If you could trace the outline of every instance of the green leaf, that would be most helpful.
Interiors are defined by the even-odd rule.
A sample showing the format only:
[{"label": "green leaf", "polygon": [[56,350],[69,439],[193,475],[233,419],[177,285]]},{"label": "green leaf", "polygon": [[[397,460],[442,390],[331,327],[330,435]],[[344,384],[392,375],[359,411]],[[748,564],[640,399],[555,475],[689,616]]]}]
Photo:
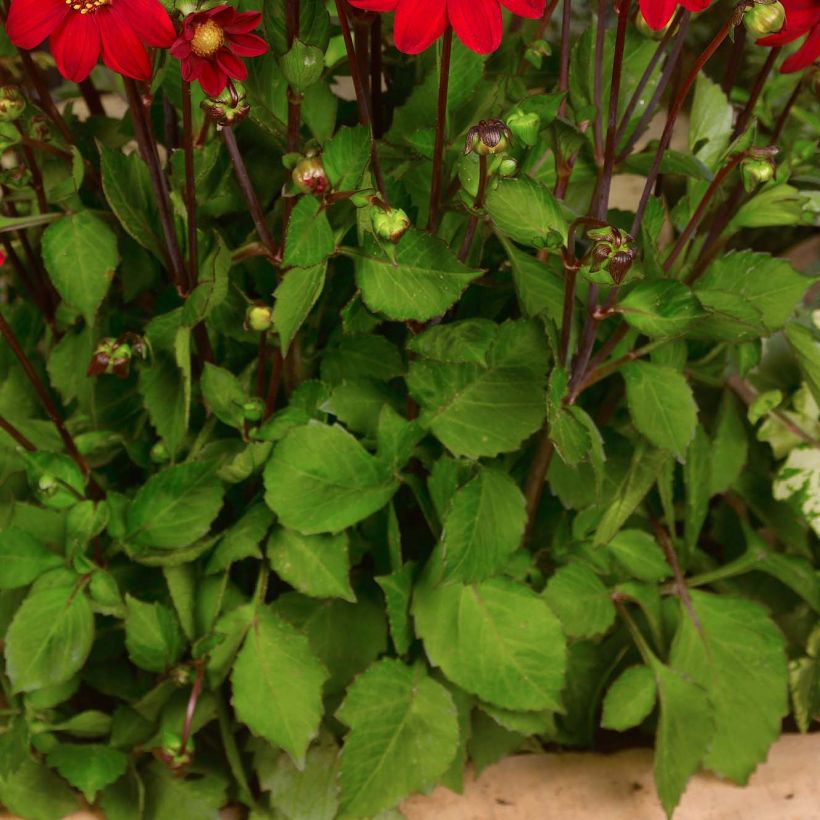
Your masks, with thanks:
[{"label": "green leaf", "polygon": [[320,200],[311,196],[303,196],[297,203],[292,212],[288,227],[284,259],[285,266],[309,267],[321,264],[335,249],[335,239],[325,211]]},{"label": "green leaf", "polygon": [[697,421],[697,409],[690,386],[682,375],[670,367],[639,361],[626,364],[622,369],[630,413],[637,429],[657,446],[670,451],[679,457],[683,456],[694,434]]},{"label": "green leaf", "polygon": [[718,293],[735,302],[757,311],[766,327],[771,331],[780,329],[789,317],[808,286],[809,280],[797,273],[788,261],[752,251],[735,251],[721,257],[711,264],[705,273],[694,286],[695,293],[700,300]]},{"label": "green leaf", "polygon": [[638,580],[653,583],[661,581],[671,576],[672,572],[655,538],[647,532],[635,529],[623,529],[614,536],[607,545],[607,549],[615,559],[631,576]]},{"label": "green leaf", "polygon": [[308,817],[312,820],[336,820],[338,808],[339,751],[335,744],[312,746],[307,753],[304,768],[300,770],[286,753],[276,755],[271,771],[261,771],[257,762],[261,789],[271,792],[271,802],[277,814],[285,820],[301,820]]},{"label": "green leaf", "polygon": [[30,820],[53,820],[70,816],[78,811],[78,801],[74,793],[62,779],[44,765],[37,763],[28,756],[20,767],[8,777],[0,779],[0,800],[6,809]]},{"label": "green leaf", "polygon": [[593,637],[607,631],[614,621],[616,612],[608,591],[596,574],[584,564],[574,562],[560,568],[552,575],[543,593],[543,597],[559,618],[566,633],[569,637],[584,638]]},{"label": "green leaf", "polygon": [[267,607],[259,607],[232,670],[233,703],[238,718],[256,734],[287,751],[297,765],[301,766],[309,743],[317,733],[322,715],[322,687],[328,675],[312,653],[307,639]]},{"label": "green leaf", "polygon": [[361,125],[351,128],[344,125],[325,145],[322,152],[322,159],[327,176],[334,191],[350,191],[358,188],[370,158],[370,129],[366,126]]},{"label": "green leaf", "polygon": [[126,155],[117,150],[113,150],[100,145],[101,166],[103,190],[111,208],[125,230],[129,234],[140,244],[162,261],[165,257],[165,245],[160,226],[157,206],[146,165],[142,162],[137,151]]},{"label": "green leaf", "polygon": [[548,263],[523,251],[507,240],[503,235],[499,236],[511,263],[514,284],[522,312],[528,319],[543,316],[558,324],[561,322],[564,284],[562,280]]},{"label": "green leaf", "polygon": [[327,266],[325,261],[309,267],[296,267],[288,271],[284,278],[277,288],[274,294],[276,300],[273,311],[273,324],[279,334],[282,351],[282,355],[286,355],[292,341],[321,294],[324,287]]},{"label": "green leaf", "polygon": [[663,807],[670,818],[684,791],[689,778],[697,772],[713,738],[714,726],[710,705],[704,690],[690,679],[687,673],[678,673],[650,655],[650,664],[655,677],[660,711],[656,736],[654,772],[657,791]]},{"label": "green leaf", "polygon": [[751,601],[713,595],[693,590],[690,594],[698,625],[684,612],[671,650],[670,664],[704,688],[714,709],[715,731],[704,760],[706,766],[719,775],[744,785],[757,765],[765,759],[769,748],[779,735],[782,719],[787,713],[788,676],[784,638],[761,606]]},{"label": "green leaf", "polygon": [[69,783],[80,791],[88,802],[92,803],[100,790],[119,779],[125,772],[128,765],[128,756],[121,751],[99,744],[78,744],[60,743],[56,749],[48,754],[48,763],[60,773]]},{"label": "green leaf", "polygon": [[619,308],[628,324],[650,337],[661,337],[681,334],[704,312],[689,288],[681,282],[665,280],[639,282],[619,303]]},{"label": "green leaf", "polygon": [[177,620],[172,610],[160,603],[148,604],[126,594],[127,615],[125,621],[125,641],[129,656],[135,665],[148,671],[163,672],[177,661],[181,655],[184,647],[184,639]]},{"label": "green leaf", "polygon": [[407,380],[409,391],[423,409],[420,419],[452,453],[473,458],[491,456],[517,449],[523,440],[539,429],[545,416],[546,406],[544,386],[548,357],[544,336],[538,325],[529,321],[509,321],[496,328],[494,340],[481,361],[457,363],[421,359],[413,362]]},{"label": "green leaf", "polygon": [[816,403],[820,406],[820,342],[808,327],[792,322],[786,325],[784,331],[790,347],[797,359],[799,367]]},{"label": "green leaf", "polygon": [[381,602],[366,588],[361,588],[355,604],[337,598],[321,600],[291,593],[279,597],[273,607],[276,612],[308,636],[312,652],[321,662],[330,675],[325,687],[326,694],[334,694],[343,691],[354,677],[365,669],[387,649],[387,627]]},{"label": "green leaf", "polygon": [[711,169],[716,168],[728,145],[731,135],[733,120],[733,109],[722,89],[705,74],[699,73],[695,86],[695,92],[690,115],[688,140],[689,148],[693,155]]},{"label": "green leaf", "polygon": [[657,685],[651,668],[642,665],[628,667],[610,686],[604,699],[601,726],[604,728],[622,731],[638,726],[649,716],[655,706],[657,691]]},{"label": "green leaf", "polygon": [[200,381],[203,397],[211,412],[221,421],[229,426],[239,429],[243,429],[245,420],[244,411],[244,405],[248,400],[247,390],[243,387],[238,378],[227,370],[219,367],[207,361]]},{"label": "green leaf", "polygon": [[482,468],[477,475],[454,495],[444,520],[442,542],[445,579],[468,582],[482,580],[501,570],[513,552],[519,547],[526,523],[525,499],[517,485],[506,473],[490,468]]},{"label": "green leaf", "polygon": [[185,300],[181,320],[184,326],[192,328],[202,321],[224,302],[228,296],[229,280],[229,272],[233,263],[231,252],[221,238],[217,234],[215,246],[211,252],[201,263],[198,278],[198,284]]},{"label": "green leaf", "polygon": [[605,512],[598,525],[594,538],[594,544],[606,544],[615,536],[655,483],[664,465],[668,459],[668,453],[662,450],[651,450],[642,441],[635,449],[628,472],[624,477],[614,497]]},{"label": "green leaf", "polygon": [[265,500],[285,526],[308,535],[326,532],[338,532],[367,517],[384,506],[397,489],[397,482],[384,465],[366,451],[358,441],[341,427],[312,424],[291,429],[277,445],[265,469],[264,477],[266,491]]},{"label": "green leaf", "polygon": [[429,583],[417,587],[413,607],[417,634],[423,639],[429,661],[440,668],[449,679],[464,689],[495,705],[516,710],[561,709],[560,694],[563,687],[566,658],[565,641],[558,621],[545,602],[527,587],[504,578],[495,578],[470,585],[451,584],[431,589]]},{"label": "green leaf", "polygon": [[0,589],[10,589],[28,585],[46,571],[62,565],[63,559],[54,553],[26,531],[13,527],[8,527],[0,531]]},{"label": "green leaf", "polygon": [[260,546],[275,517],[267,506],[261,503],[257,503],[248,508],[239,520],[223,534],[206,567],[206,575],[215,574],[230,567],[235,562],[249,557],[262,558]]},{"label": "green leaf", "polygon": [[746,462],[748,449],[748,442],[746,428],[737,402],[730,390],[725,390],[722,397],[717,419],[717,425],[712,443],[712,452],[709,482],[709,496],[727,491],[740,475]]},{"label": "green leaf", "polygon": [[385,659],[372,666],[353,683],[335,716],[350,727],[343,750],[340,775],[341,795],[341,818],[372,817],[393,806],[406,795],[432,787],[445,772],[456,754],[459,732],[456,708],[450,695],[444,687],[426,675],[422,664],[412,668],[394,659]]},{"label": "green leaf", "polygon": [[355,603],[356,597],[350,585],[349,575],[350,565],[347,534],[343,532],[335,535],[324,534],[306,535],[283,528],[277,528],[272,532],[267,545],[267,553],[272,567],[279,576],[301,593],[320,598],[338,597]]},{"label": "green leaf", "polygon": [[69,679],[83,667],[90,652],[94,636],[94,617],[88,600],[76,585],[61,585],[36,588],[30,592],[16,613],[6,635],[5,646],[6,670],[15,692],[30,692],[59,684]]},{"label": "green leaf", "polygon": [[211,775],[197,778],[182,778],[158,761],[152,761],[148,767],[142,770],[145,783],[145,808],[142,820],[167,820],[172,817],[176,820],[220,820],[219,809],[225,805],[227,799],[225,782]]},{"label": "green leaf", "polygon": [[407,652],[413,639],[413,631],[409,613],[410,603],[415,567],[414,562],[409,562],[390,575],[375,577],[376,581],[384,593],[391,636],[397,653],[402,655]]},{"label": "green leaf", "polygon": [[512,240],[540,249],[558,245],[566,236],[568,226],[559,203],[546,187],[529,177],[524,176],[516,179],[503,180],[489,190],[486,198],[485,207],[497,229]]},{"label": "green leaf", "polygon": [[115,270],[120,260],[116,236],[106,223],[89,211],[79,211],[52,224],[43,232],[42,243],[43,259],[51,279],[63,299],[82,314],[88,324],[93,326],[96,312],[107,292]]},{"label": "green leaf", "polygon": [[187,400],[187,379],[180,367],[164,353],[159,353],[151,367],[142,367],[139,372],[139,391],[142,396],[151,423],[171,454],[176,454],[181,446],[188,428],[189,416],[189,404]]},{"label": "green leaf", "polygon": [[391,246],[389,256],[383,254],[373,237],[365,238],[361,256],[356,258],[356,281],[365,304],[369,309],[395,320],[426,321],[443,314],[454,304],[470,282],[479,276],[481,272],[467,267],[461,263],[443,241],[425,232],[411,228],[395,246]]},{"label": "green leaf", "polygon": [[126,539],[135,546],[149,548],[172,549],[188,546],[208,532],[221,507],[223,492],[221,482],[213,475],[213,464],[208,462],[192,462],[168,468],[152,476],[140,489],[126,511]]}]

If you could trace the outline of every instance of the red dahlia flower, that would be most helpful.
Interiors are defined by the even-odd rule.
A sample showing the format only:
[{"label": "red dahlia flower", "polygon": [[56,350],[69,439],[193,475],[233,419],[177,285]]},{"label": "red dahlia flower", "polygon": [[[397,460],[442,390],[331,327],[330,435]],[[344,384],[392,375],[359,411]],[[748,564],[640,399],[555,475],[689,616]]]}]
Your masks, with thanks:
[{"label": "red dahlia flower", "polygon": [[820,0],[781,0],[786,12],[786,22],[781,31],[757,40],[758,44],[766,46],[782,46],[808,34],[800,48],[785,60],[780,70],[784,73],[796,72],[807,67],[820,57]]},{"label": "red dahlia flower", "polygon": [[406,53],[414,54],[423,51],[442,35],[449,23],[465,46],[480,54],[487,54],[497,49],[500,44],[503,26],[501,10],[502,5],[515,14],[527,18],[537,18],[544,15],[546,0],[349,0],[354,7],[376,12],[395,11],[394,37],[397,48]]},{"label": "red dahlia flower", "polygon": [[206,11],[189,14],[184,20],[181,33],[171,47],[171,54],[182,62],[182,76],[187,82],[199,81],[207,96],[216,97],[225,89],[229,78],[244,81],[247,77],[247,69],[240,57],[259,57],[269,49],[262,37],[249,33],[260,24],[262,17],[260,12],[238,12],[230,5],[221,5]]},{"label": "red dahlia flower", "polygon": [[654,30],[658,31],[662,29],[668,24],[679,5],[692,12],[701,12],[710,6],[712,0],[639,0],[640,10],[648,25]]},{"label": "red dahlia flower", "polygon": [[102,54],[103,62],[114,71],[131,78],[146,81],[151,78],[152,69],[146,46],[167,48],[174,40],[175,31],[167,13],[158,0],[12,0],[6,23],[6,31],[11,41],[20,48],[33,49],[48,37],[57,68],[64,77],[75,82],[85,80]]}]

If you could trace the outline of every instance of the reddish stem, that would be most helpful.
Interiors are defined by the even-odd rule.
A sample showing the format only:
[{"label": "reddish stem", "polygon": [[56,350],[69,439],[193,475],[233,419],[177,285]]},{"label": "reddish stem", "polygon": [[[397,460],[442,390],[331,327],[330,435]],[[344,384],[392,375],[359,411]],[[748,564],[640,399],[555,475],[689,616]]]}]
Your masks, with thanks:
[{"label": "reddish stem", "polygon": [[438,213],[440,202],[440,193],[442,184],[444,147],[447,125],[447,107],[453,31],[448,24],[443,37],[439,76],[439,83],[437,109],[437,116],[430,200],[427,230],[432,233],[436,231],[438,224]]}]

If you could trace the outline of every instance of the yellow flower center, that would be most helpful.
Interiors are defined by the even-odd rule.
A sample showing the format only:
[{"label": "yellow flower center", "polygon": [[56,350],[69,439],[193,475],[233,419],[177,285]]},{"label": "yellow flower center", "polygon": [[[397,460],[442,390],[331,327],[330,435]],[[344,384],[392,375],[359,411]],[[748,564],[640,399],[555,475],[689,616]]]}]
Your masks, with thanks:
[{"label": "yellow flower center", "polygon": [[66,4],[74,11],[84,14],[95,11],[99,8],[110,4],[111,0],[65,0]]},{"label": "yellow flower center", "polygon": [[213,56],[224,43],[224,31],[214,22],[208,19],[208,21],[196,27],[191,43],[192,49],[197,56],[209,58]]}]

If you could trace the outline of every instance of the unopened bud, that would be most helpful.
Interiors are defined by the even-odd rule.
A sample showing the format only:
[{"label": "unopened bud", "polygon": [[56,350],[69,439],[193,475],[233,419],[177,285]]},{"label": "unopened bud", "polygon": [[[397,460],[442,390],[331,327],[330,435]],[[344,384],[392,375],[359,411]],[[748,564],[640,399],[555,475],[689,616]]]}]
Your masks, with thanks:
[{"label": "unopened bud", "polygon": [[464,155],[474,152],[480,155],[492,155],[502,153],[509,147],[512,136],[510,129],[503,121],[496,119],[480,121],[477,125],[470,128],[467,134],[464,151]]},{"label": "unopened bud", "polygon": [[374,205],[371,217],[373,229],[376,235],[381,238],[394,243],[398,242],[410,227],[411,221],[404,210],[396,208],[389,208],[385,209]]},{"label": "unopened bud", "polygon": [[743,13],[743,24],[750,35],[756,38],[761,38],[779,32],[783,27],[786,18],[785,7],[776,0],[773,2],[759,2]]},{"label": "unopened bud", "polygon": [[244,120],[250,110],[250,106],[247,104],[245,91],[241,83],[235,82],[228,84],[221,94],[214,98],[207,98],[201,103],[201,107],[208,118],[214,121],[220,126],[234,125]]},{"label": "unopened bud", "polygon": [[504,157],[499,164],[496,172],[498,177],[505,178],[514,176],[518,173],[519,167],[518,161],[511,157]]},{"label": "unopened bud", "polygon": [[130,363],[133,356],[133,352],[130,344],[108,337],[99,342],[92,356],[87,372],[87,376],[94,377],[103,374],[112,374],[122,379],[127,378],[130,370]]},{"label": "unopened bud", "polygon": [[12,122],[18,120],[24,112],[26,107],[26,100],[19,86],[13,85],[4,85],[0,87],[0,122]]},{"label": "unopened bud", "polygon": [[309,156],[301,160],[292,171],[292,179],[296,187],[302,192],[319,196],[327,192],[330,186],[322,160],[317,156]]},{"label": "unopened bud", "polygon": [[150,451],[149,456],[153,463],[160,464],[167,462],[170,458],[170,454],[164,442],[160,441],[153,445]]},{"label": "unopened bud", "polygon": [[244,419],[252,423],[260,421],[263,417],[265,412],[265,401],[259,398],[254,398],[244,403],[242,407]]},{"label": "unopened bud", "polygon": [[741,176],[745,190],[749,192],[753,191],[759,185],[769,181],[774,177],[774,165],[770,160],[749,158],[745,160],[741,163]]},{"label": "unopened bud", "polygon": [[524,144],[531,147],[537,143],[540,126],[540,117],[535,112],[525,113],[519,109],[511,114],[507,120],[507,125],[513,136]]},{"label": "unopened bud", "polygon": [[587,231],[587,236],[595,242],[585,256],[592,272],[602,270],[607,271],[615,284],[620,284],[625,278],[638,254],[633,237],[629,234],[613,226],[604,226],[597,228],[592,228]]},{"label": "unopened bud", "polygon": [[270,329],[273,319],[273,309],[267,305],[255,304],[248,307],[246,311],[244,325],[246,330],[258,332],[264,332]]}]

